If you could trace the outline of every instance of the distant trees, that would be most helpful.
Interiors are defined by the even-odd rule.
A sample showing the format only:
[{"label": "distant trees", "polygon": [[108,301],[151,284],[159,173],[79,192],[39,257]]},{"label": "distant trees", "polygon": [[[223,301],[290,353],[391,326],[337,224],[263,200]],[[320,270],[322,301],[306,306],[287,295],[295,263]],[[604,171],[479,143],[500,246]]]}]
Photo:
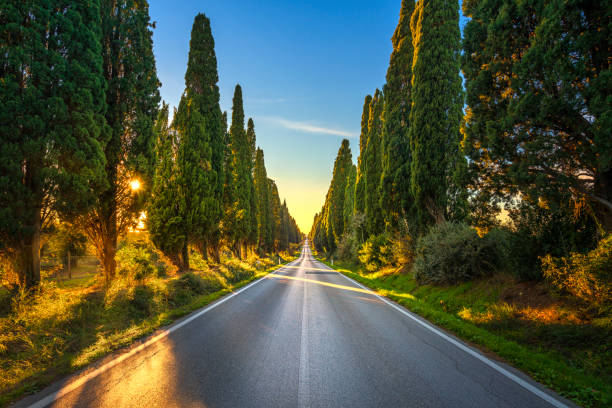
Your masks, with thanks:
[{"label": "distant trees", "polygon": [[149,207],[148,224],[153,242],[182,270],[189,270],[189,247],[197,248],[206,259],[209,255],[216,261],[220,260],[219,248],[225,243],[239,258],[244,258],[250,250],[258,250],[262,253],[289,249],[289,242],[299,242],[301,235],[285,205],[281,205],[276,187],[267,177],[262,150],[256,148],[255,122],[249,118],[246,131],[241,87],[237,84],[234,95],[231,128],[227,131],[227,114],[220,111],[217,66],[210,20],[200,13],[194,20],[187,71],[185,78],[186,88],[170,128],[167,123],[167,105],[156,123],[157,143],[157,160],[152,196]]},{"label": "distant trees", "polygon": [[[457,2],[450,0],[419,1],[415,4],[409,0],[402,2],[399,22],[392,39],[393,47],[384,93],[376,89],[373,97],[366,97],[362,116],[354,202],[336,200],[334,193],[335,185],[350,185],[349,172],[338,172],[341,153],[336,160],[331,184],[321,213],[317,215],[310,234],[315,247],[331,253],[335,250],[342,234],[350,229],[358,244],[363,244],[368,238],[387,233],[389,237],[427,229],[430,225],[464,217],[467,197],[465,186],[466,163],[460,144],[460,127],[462,115],[463,95],[459,73],[461,43]],[[339,228],[334,216],[339,206],[353,205],[353,208],[342,208],[346,214],[363,214],[364,218],[358,215],[350,225],[344,224]],[[340,152],[349,150],[348,141],[343,141]],[[368,244],[384,242],[381,237]]]},{"label": "distant trees", "polygon": [[0,253],[9,260],[18,275],[20,284],[28,289],[40,282],[40,239],[43,228],[58,217],[71,218],[91,208],[96,192],[108,189],[108,181],[104,175],[105,158],[102,150],[107,143],[110,132],[103,115],[106,111],[105,91],[107,87],[103,71],[101,36],[102,30],[99,1],[64,1],[61,10],[51,2],[5,2],[0,17],[0,156]]}]

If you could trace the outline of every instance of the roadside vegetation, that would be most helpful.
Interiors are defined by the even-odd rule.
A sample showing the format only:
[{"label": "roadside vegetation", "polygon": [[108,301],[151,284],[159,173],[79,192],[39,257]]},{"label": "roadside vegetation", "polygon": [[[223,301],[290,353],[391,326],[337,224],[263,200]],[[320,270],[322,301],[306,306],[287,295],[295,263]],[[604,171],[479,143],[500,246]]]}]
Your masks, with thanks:
[{"label": "roadside vegetation", "polygon": [[402,0],[385,84],[364,99],[356,166],[349,141],[342,141],[333,168],[332,179],[321,211],[315,215],[309,238],[321,258],[346,268],[343,272],[461,336],[493,352],[583,406],[611,405],[612,315],[612,168],[610,74],[611,38],[608,9],[601,4],[554,1],[462,1],[462,11],[468,22],[460,31],[459,3],[451,0],[419,1]]},{"label": "roadside vegetation", "polygon": [[293,259],[298,252],[293,251],[270,257],[252,255],[240,261],[228,252],[223,253],[219,263],[204,260],[197,251],[192,250],[192,270],[182,274],[153,246],[145,234],[132,234],[128,239],[121,240],[117,254],[118,276],[110,285],[106,285],[102,275],[60,280],[45,279],[34,291],[24,292],[15,287],[12,292],[3,287],[0,294],[0,407],[24,394],[34,392],[67,374],[79,369],[114,350],[121,348],[186,314],[207,304],[278,267],[278,263]]}]

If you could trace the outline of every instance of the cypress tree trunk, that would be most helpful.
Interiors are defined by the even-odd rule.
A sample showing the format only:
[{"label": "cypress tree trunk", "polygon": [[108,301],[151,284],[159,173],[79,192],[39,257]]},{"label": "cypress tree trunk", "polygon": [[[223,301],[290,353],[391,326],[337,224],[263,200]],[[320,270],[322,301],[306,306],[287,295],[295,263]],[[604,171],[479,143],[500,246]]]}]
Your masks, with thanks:
[{"label": "cypress tree trunk", "polygon": [[21,286],[25,288],[30,288],[36,286],[40,281],[40,238],[41,224],[40,209],[32,213],[31,228],[32,232],[30,236],[26,237],[22,242],[17,252],[15,265],[17,269]]},{"label": "cypress tree trunk", "polygon": [[184,245],[182,249],[181,258],[179,267],[179,271],[182,272],[187,272],[190,270],[189,259],[189,252],[188,243],[187,245],[188,240],[186,239]]}]

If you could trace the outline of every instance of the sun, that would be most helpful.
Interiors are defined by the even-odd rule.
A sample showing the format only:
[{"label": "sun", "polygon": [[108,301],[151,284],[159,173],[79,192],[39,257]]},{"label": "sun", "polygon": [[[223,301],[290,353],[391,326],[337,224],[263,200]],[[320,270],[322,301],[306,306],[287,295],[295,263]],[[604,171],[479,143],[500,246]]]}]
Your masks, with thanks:
[{"label": "sun", "polygon": [[132,191],[136,191],[140,189],[141,187],[141,183],[138,179],[134,179],[130,181],[130,186],[132,190]]}]

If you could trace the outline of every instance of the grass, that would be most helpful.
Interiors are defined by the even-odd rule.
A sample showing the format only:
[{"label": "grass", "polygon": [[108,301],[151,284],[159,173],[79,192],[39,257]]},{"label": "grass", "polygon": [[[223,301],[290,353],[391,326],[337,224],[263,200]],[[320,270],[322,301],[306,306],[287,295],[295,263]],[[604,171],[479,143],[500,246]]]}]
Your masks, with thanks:
[{"label": "grass", "polygon": [[90,277],[78,278],[58,282],[46,281],[36,293],[28,295],[12,294],[12,301],[7,303],[9,293],[4,289],[0,290],[0,368],[0,406],[5,406],[26,394],[37,392],[54,381],[91,363],[115,350],[128,345],[176,319],[204,306],[221,297],[278,268],[275,261],[258,258],[250,263],[225,258],[221,264],[210,265],[200,260],[194,262],[200,270],[177,276],[163,277],[150,277],[143,279],[119,278],[108,287]]},{"label": "grass", "polygon": [[612,403],[612,323],[609,313],[598,316],[580,304],[552,293],[540,284],[530,284],[519,282],[511,276],[499,275],[486,279],[449,286],[418,285],[411,274],[400,274],[390,269],[367,274],[359,266],[335,262],[335,269],[451,332],[527,373],[536,380],[578,404],[587,407],[607,407]]}]

